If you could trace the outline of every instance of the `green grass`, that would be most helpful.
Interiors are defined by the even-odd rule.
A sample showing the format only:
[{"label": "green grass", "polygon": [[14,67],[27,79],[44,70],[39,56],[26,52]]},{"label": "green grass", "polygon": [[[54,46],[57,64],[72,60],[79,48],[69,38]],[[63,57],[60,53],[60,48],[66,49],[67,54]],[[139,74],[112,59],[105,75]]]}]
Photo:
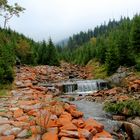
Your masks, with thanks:
[{"label": "green grass", "polygon": [[[105,103],[104,108],[105,111],[110,113],[117,114],[121,114],[129,116],[133,116],[136,115],[140,116],[140,102],[138,100],[134,100],[135,99],[131,100],[127,100],[122,102],[113,103],[109,102]],[[127,111],[127,112],[125,111],[126,109]]]},{"label": "green grass", "polygon": [[92,78],[97,79],[104,79],[108,78],[106,69],[105,65],[101,65],[97,60],[92,60],[87,64],[93,67],[93,75],[94,77]]},{"label": "green grass", "polygon": [[135,75],[138,77],[140,77],[140,71],[136,71],[138,72],[135,72]]},{"label": "green grass", "polygon": [[0,91],[0,97],[5,96],[7,96],[9,94],[9,90],[3,89],[1,90]]},{"label": "green grass", "polygon": [[0,84],[0,97],[3,96],[8,96],[10,92],[13,88],[13,84]]}]

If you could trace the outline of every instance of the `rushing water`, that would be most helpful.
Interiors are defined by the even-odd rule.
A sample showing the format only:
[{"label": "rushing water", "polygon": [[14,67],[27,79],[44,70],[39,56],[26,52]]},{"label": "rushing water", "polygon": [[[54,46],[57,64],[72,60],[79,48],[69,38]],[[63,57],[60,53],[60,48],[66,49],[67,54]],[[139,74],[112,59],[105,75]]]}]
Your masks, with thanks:
[{"label": "rushing water", "polygon": [[74,81],[70,81],[62,83],[64,89],[64,93],[70,93],[75,92],[83,94],[87,93],[91,93],[98,90],[102,89],[106,89],[108,85],[108,83],[106,81],[102,80],[76,80]]},{"label": "rushing water", "polygon": [[114,121],[110,119],[106,116],[106,114],[103,110],[103,105],[99,103],[91,102],[85,100],[81,100],[79,101],[72,101],[72,103],[76,104],[79,110],[83,112],[84,112],[84,117],[87,118],[91,117],[100,122],[103,124],[104,124],[105,128],[105,130],[110,131],[108,132],[112,132],[113,129],[117,127],[119,126],[117,125],[119,125],[117,121]]}]

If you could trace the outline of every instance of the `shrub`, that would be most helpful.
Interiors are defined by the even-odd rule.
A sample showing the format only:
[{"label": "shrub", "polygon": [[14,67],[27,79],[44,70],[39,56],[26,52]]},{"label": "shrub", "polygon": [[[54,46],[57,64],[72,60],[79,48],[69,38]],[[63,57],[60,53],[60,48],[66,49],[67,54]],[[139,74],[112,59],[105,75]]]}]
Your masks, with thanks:
[{"label": "shrub", "polygon": [[105,111],[113,114],[121,114],[131,116],[136,115],[140,115],[140,102],[137,100],[128,100],[126,101],[114,103],[109,102],[105,103],[104,108]]}]

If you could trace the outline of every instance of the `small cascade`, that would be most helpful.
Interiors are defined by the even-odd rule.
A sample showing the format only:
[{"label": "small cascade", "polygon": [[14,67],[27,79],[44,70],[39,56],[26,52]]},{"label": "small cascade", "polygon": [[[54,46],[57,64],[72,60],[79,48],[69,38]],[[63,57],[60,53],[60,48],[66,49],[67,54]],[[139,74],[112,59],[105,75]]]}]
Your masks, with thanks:
[{"label": "small cascade", "polygon": [[66,93],[71,93],[77,90],[77,84],[73,82],[67,82],[69,83],[65,83],[63,86],[63,92]]},{"label": "small cascade", "polygon": [[98,90],[102,89],[106,89],[108,84],[106,81],[102,80],[76,80],[74,81],[68,81],[61,83],[60,82],[60,86],[62,86],[62,92],[65,93],[76,93],[81,94],[92,93]]},{"label": "small cascade", "polygon": [[92,80],[87,80],[83,81],[77,81],[78,88],[77,92],[90,92],[91,91],[92,92],[98,90],[97,82]]}]

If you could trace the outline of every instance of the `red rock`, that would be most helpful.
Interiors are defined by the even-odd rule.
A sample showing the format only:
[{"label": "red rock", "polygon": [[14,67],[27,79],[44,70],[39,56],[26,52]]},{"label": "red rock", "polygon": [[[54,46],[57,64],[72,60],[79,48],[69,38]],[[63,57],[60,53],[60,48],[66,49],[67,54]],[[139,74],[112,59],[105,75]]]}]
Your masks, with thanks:
[{"label": "red rock", "polygon": [[67,103],[65,103],[64,108],[67,112],[71,112],[71,110],[76,110],[76,106],[75,105],[71,105]]},{"label": "red rock", "polygon": [[71,114],[67,112],[63,112],[60,116],[59,118],[65,118],[66,120],[66,118],[71,121],[72,119],[72,118]]},{"label": "red rock", "polygon": [[29,129],[30,124],[25,122],[15,121],[11,123],[13,124],[11,125],[13,125],[17,127],[28,127]]},{"label": "red rock", "polygon": [[30,120],[29,122],[30,126],[32,126],[36,124],[35,120]]},{"label": "red rock", "polygon": [[40,134],[41,132],[41,127],[39,126],[31,126],[30,129],[33,135],[34,134]]},{"label": "red rock", "polygon": [[71,123],[71,120],[67,118],[59,118],[57,121],[57,125],[59,126],[63,126],[68,123]]},{"label": "red rock", "polygon": [[129,91],[136,92],[140,90],[140,84],[134,84],[129,87]]},{"label": "red rock", "polygon": [[80,140],[78,139],[66,137],[62,137],[61,140]]},{"label": "red rock", "polygon": [[90,140],[91,140],[93,136],[91,132],[90,132],[86,129],[78,129],[79,137],[80,138],[84,138]]},{"label": "red rock", "polygon": [[20,106],[21,105],[32,105],[40,102],[37,100],[32,100],[28,101],[22,100],[18,102]]},{"label": "red rock", "polygon": [[60,115],[60,116],[58,120],[57,119],[57,124],[60,126],[64,126],[66,124],[71,123],[72,117],[70,113],[64,112]]},{"label": "red rock", "polygon": [[83,116],[83,112],[72,110],[70,112],[73,117],[78,118]]},{"label": "red rock", "polygon": [[77,129],[77,127],[73,124],[70,122],[68,123],[65,124],[65,125],[60,128],[60,130],[67,130],[76,131]]},{"label": "red rock", "polygon": [[95,126],[92,125],[88,125],[84,128],[86,129],[90,132],[91,132],[93,136],[97,133],[99,132],[93,127]]},{"label": "red rock", "polygon": [[57,121],[58,120],[53,120],[49,119],[48,123],[46,125],[47,128],[52,127],[57,127],[58,126]]},{"label": "red rock", "polygon": [[38,114],[39,113],[35,110],[33,109],[29,111],[28,110],[27,114],[33,116],[37,116]]},{"label": "red rock", "polygon": [[42,139],[43,140],[58,140],[58,135],[50,132],[46,132],[48,133],[43,134]]},{"label": "red rock", "polygon": [[59,137],[66,137],[75,138],[79,138],[78,131],[71,131],[65,130],[61,130],[59,134]]},{"label": "red rock", "polygon": [[29,116],[25,115],[27,116],[23,116],[16,118],[16,120],[24,122],[28,122]]},{"label": "red rock", "polygon": [[14,135],[10,135],[8,136],[0,136],[0,140],[14,140],[15,138],[15,136]]},{"label": "red rock", "polygon": [[83,118],[78,118],[80,119],[73,119],[72,122],[74,124],[79,128],[84,128],[85,126],[85,122]]},{"label": "red rock", "polygon": [[135,84],[139,84],[140,86],[140,80],[135,80],[134,82]]},{"label": "red rock", "polygon": [[[104,126],[98,122],[91,118],[90,118],[86,120],[85,123],[86,124],[85,129],[89,129],[87,128],[89,127],[93,128],[92,127],[96,129],[98,132],[102,132],[104,128]],[[92,131],[92,130],[91,129],[91,131]]]},{"label": "red rock", "polygon": [[47,123],[46,118],[49,118],[46,116],[39,116],[41,117],[37,117],[36,120],[36,124],[40,126],[45,127],[46,125],[46,121]]},{"label": "red rock", "polygon": [[52,132],[50,133],[58,134],[58,127],[50,127],[52,128],[47,128],[47,132]]},{"label": "red rock", "polygon": [[23,110],[21,109],[17,109],[19,110],[15,110],[14,113],[14,117],[17,118],[22,116],[23,114]]},{"label": "red rock", "polygon": [[92,140],[95,140],[95,138],[111,138],[112,140],[112,138],[111,134],[104,130],[102,132],[98,133],[94,136]]},{"label": "red rock", "polygon": [[129,99],[130,98],[126,95],[121,95],[123,96],[119,96],[117,99],[117,100],[123,102],[121,101],[125,101]]},{"label": "red rock", "polygon": [[114,140],[116,139],[108,138],[94,138],[94,136],[92,140]]},{"label": "red rock", "polygon": [[52,114],[54,114],[58,116],[60,116],[64,111],[63,107],[61,106],[63,105],[54,105],[56,106],[52,106],[51,110]]}]

